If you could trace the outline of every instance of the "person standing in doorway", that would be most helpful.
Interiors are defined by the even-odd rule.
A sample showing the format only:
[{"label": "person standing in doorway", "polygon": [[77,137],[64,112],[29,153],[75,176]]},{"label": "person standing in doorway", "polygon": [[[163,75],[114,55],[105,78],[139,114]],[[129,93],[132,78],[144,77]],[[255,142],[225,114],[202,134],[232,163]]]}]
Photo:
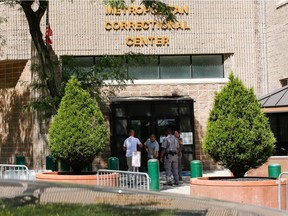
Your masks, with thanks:
[{"label": "person standing in doorway", "polygon": [[144,144],[148,155],[148,160],[150,159],[154,159],[158,158],[159,147],[159,143],[157,142],[156,137],[153,133],[152,135],[151,133],[150,138],[148,138]]},{"label": "person standing in doorway", "polygon": [[130,131],[129,129],[129,137],[124,141],[123,150],[126,151],[126,159],[128,167],[128,171],[133,171],[132,162],[132,156],[133,152],[137,151],[137,146],[138,146],[142,147],[143,145],[138,138],[135,137],[135,131],[131,129]]},{"label": "person standing in doorway", "polygon": [[166,178],[168,186],[169,185],[173,185],[173,178],[174,180],[174,184],[177,185],[179,184],[178,165],[178,157],[177,153],[179,148],[179,143],[175,136],[172,133],[172,132],[171,128],[166,128],[166,133],[167,137],[165,137],[162,143],[162,147],[161,151],[160,162],[163,162],[163,158],[164,160],[164,167],[166,174]]},{"label": "person standing in doorway", "polygon": [[180,132],[179,130],[175,130],[174,135],[178,141],[179,145],[178,156],[178,169],[179,181],[182,181],[182,154],[183,144],[183,140],[180,136]]}]

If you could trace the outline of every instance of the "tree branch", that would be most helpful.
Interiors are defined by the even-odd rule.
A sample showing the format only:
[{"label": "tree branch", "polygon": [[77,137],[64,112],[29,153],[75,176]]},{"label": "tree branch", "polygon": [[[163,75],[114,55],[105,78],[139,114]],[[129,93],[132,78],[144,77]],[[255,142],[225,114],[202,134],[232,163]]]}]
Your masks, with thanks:
[{"label": "tree branch", "polygon": [[36,49],[39,57],[41,68],[40,72],[42,72],[42,73],[46,79],[47,86],[50,94],[52,98],[61,98],[60,91],[59,93],[58,88],[55,79],[55,74],[54,65],[52,61],[48,50],[43,40],[43,35],[40,28],[40,21],[43,16],[44,13],[47,8],[47,4],[45,7],[45,3],[44,1],[40,1],[40,6],[44,6],[39,10],[39,9],[35,12],[33,11],[31,7],[33,3],[34,2],[22,0],[20,2],[20,6],[22,7],[28,22],[30,34],[34,43]]},{"label": "tree branch", "polygon": [[40,0],[39,3],[39,7],[37,11],[36,10],[35,14],[40,24],[41,19],[45,13],[46,9],[47,11],[48,5],[48,1],[46,0],[42,1],[44,0]]}]

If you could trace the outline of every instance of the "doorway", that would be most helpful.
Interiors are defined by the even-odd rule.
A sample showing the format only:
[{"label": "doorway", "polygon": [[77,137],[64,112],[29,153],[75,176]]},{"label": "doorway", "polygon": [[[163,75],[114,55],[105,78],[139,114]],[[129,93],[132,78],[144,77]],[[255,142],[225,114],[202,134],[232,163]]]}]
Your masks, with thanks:
[{"label": "doorway", "polygon": [[[127,170],[127,167],[125,153],[122,148],[124,141],[128,136],[129,129],[135,129],[135,136],[143,143],[149,138],[152,133],[156,135],[156,138],[160,146],[165,135],[165,131],[167,127],[171,127],[172,129],[178,129],[184,133],[194,134],[194,100],[188,97],[144,97],[136,98],[131,97],[127,98],[115,98],[110,105],[110,133],[111,135],[110,140],[111,156],[119,157],[119,166],[121,170]],[[191,160],[195,159],[194,135],[184,144],[183,151],[182,166],[184,170],[189,168]],[[147,154],[144,148],[140,149],[141,153],[141,166],[140,171],[147,171]]]}]

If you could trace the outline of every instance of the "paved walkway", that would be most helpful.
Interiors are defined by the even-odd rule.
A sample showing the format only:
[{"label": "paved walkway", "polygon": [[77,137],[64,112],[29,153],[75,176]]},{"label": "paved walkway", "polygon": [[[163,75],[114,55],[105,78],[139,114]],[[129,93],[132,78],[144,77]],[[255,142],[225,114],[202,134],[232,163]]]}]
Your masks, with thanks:
[{"label": "paved walkway", "polygon": [[[165,182],[162,177],[160,183],[161,183],[160,187],[160,191],[165,193],[172,193],[186,195],[190,195],[190,183],[189,185],[190,178],[190,174],[189,172],[185,173],[184,171],[183,182],[178,186],[172,186],[164,185]],[[203,176],[205,177],[218,176],[231,176],[230,171],[228,170],[204,170],[203,172]]]},{"label": "paved walkway", "polygon": [[[176,211],[174,215],[181,216],[185,216],[189,215],[194,216],[279,216],[287,216],[286,212],[277,211],[276,209],[272,209],[237,203],[233,203],[217,200],[199,198],[181,194],[133,190],[125,189],[121,190],[113,188],[103,187],[91,187],[68,184],[57,184],[41,182],[26,181],[0,180],[0,199],[4,205],[13,203],[13,205],[52,203],[62,203],[101,204],[106,204],[120,206],[125,206],[126,208],[137,209],[141,210],[141,208],[157,209],[161,210],[166,209],[172,209]],[[186,184],[185,180],[189,178],[189,176],[187,176],[184,181],[183,185]],[[205,173],[205,175],[213,175],[213,173]],[[181,186],[177,188],[180,192],[180,188],[185,186]]]}]

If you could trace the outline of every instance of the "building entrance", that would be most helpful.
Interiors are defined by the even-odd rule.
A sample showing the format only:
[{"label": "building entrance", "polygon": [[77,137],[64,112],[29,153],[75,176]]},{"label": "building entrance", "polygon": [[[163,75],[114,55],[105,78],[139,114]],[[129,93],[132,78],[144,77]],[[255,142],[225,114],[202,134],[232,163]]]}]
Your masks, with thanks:
[{"label": "building entrance", "polygon": [[[131,97],[127,98],[115,98],[111,103],[110,107],[111,155],[119,158],[119,165],[121,170],[126,170],[127,168],[125,153],[122,149],[124,141],[128,136],[129,129],[135,129],[135,136],[143,143],[149,138],[152,133],[156,135],[156,138],[161,147],[162,140],[165,136],[165,129],[170,126],[173,130],[178,129],[180,130],[184,139],[182,165],[184,169],[189,169],[189,162],[195,158],[194,136],[194,111],[193,106],[194,100],[188,97],[142,97],[136,98]],[[144,148],[137,150],[141,151],[141,166],[140,170],[145,171],[147,170],[147,154]]]}]

